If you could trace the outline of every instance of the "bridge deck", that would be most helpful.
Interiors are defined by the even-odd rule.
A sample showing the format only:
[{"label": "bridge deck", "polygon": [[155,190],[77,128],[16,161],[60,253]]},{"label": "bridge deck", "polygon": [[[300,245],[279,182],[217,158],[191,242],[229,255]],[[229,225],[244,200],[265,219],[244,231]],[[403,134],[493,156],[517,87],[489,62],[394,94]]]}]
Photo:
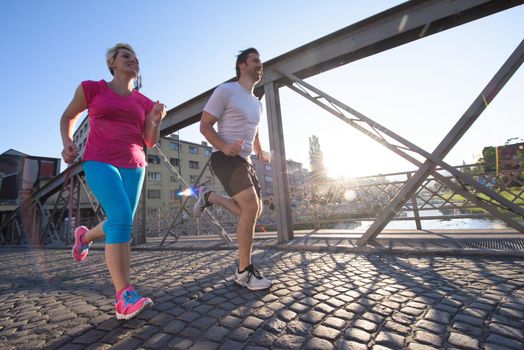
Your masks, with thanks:
[{"label": "bridge deck", "polygon": [[[496,256],[498,255],[524,257],[524,235],[512,229],[484,229],[456,230],[450,229],[442,230],[425,230],[389,229],[384,231],[373,244],[365,247],[357,247],[357,241],[363,234],[354,230],[336,230],[322,229],[320,230],[303,230],[295,231],[295,239],[285,244],[278,244],[277,232],[257,232],[255,236],[254,247],[296,251],[335,251],[357,253],[429,254],[478,255]],[[135,246],[137,250],[147,249],[188,250],[192,249],[201,250],[236,250],[236,243],[227,244],[217,235],[189,235],[180,237],[178,241],[174,242],[174,237],[168,237],[162,247],[160,247],[161,238],[153,237],[148,237],[146,244]],[[231,238],[236,242],[235,234],[230,234]]]}]

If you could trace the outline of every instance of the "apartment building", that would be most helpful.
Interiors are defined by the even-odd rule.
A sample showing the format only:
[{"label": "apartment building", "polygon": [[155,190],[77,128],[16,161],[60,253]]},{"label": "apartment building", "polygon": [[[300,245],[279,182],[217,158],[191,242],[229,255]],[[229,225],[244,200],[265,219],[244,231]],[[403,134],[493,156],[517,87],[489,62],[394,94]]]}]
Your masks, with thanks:
[{"label": "apartment building", "polygon": [[[223,193],[223,188],[218,180],[212,173],[208,164],[212,149],[206,142],[196,143],[182,140],[176,135],[171,135],[166,137],[162,137],[157,145],[162,154],[159,155],[155,150],[149,150],[147,158],[148,164],[146,177],[147,181],[147,189],[148,211],[153,212],[161,208],[172,207],[176,207],[183,201],[183,197],[182,193],[185,189],[181,184],[176,175],[171,169],[172,166],[191,187],[197,183],[204,184],[212,188],[218,193]],[[166,166],[163,159],[164,155],[170,166]]]},{"label": "apartment building", "polygon": [[[255,155],[251,155],[251,160],[260,183],[261,191],[263,197],[269,198],[274,195],[272,164],[265,163],[261,161]],[[291,194],[300,193],[303,191],[308,175],[308,170],[303,168],[301,163],[290,160],[286,160],[287,169],[287,173],[290,192]]]},{"label": "apartment building", "polygon": [[[170,168],[174,168],[190,186],[194,186],[202,172],[199,183],[211,187],[218,193],[226,194],[220,182],[212,173],[208,164],[213,149],[207,142],[195,143],[179,139],[177,134],[161,137],[157,145],[162,154],[158,154],[155,149],[148,150],[147,160],[149,165],[146,169],[146,180],[147,208],[149,214],[155,214],[161,211],[169,212],[178,208],[184,198],[181,194],[184,189]],[[251,159],[259,180],[263,197],[273,197],[273,184],[272,165],[260,161],[254,154]],[[302,164],[288,159],[287,163],[289,184],[291,193],[302,191],[307,178],[308,170],[302,168]],[[87,140],[89,128],[89,118],[85,117],[76,131],[73,138],[81,154],[83,154]],[[165,165],[163,159],[164,155],[170,166]]]},{"label": "apartment building", "polygon": [[[200,179],[200,184],[204,183],[219,193],[223,193],[223,189],[219,182],[212,174],[207,164],[213,148],[205,142],[199,144],[182,140],[181,141],[177,135],[173,134],[162,138],[156,143],[162,154],[160,155],[153,149],[148,150],[147,159],[149,165],[146,169],[146,188],[148,213],[155,213],[159,208],[167,209],[177,207],[183,200],[181,193],[184,189],[177,177],[163,161],[163,155],[167,158],[170,165],[181,175],[185,182],[191,186],[195,185],[203,169],[206,168]],[[73,139],[79,150],[80,156],[84,152],[89,131],[89,119],[86,115],[74,134]]]}]

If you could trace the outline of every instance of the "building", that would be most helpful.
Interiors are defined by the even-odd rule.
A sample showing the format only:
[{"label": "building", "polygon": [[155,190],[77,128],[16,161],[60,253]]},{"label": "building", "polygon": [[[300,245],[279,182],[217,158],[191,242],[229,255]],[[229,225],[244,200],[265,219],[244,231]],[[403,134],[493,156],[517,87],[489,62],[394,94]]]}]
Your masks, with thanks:
[{"label": "building", "polygon": [[[185,189],[181,184],[173,170],[180,174],[186,183],[193,187],[197,182],[212,188],[216,193],[225,194],[221,183],[212,173],[208,164],[213,149],[207,142],[195,143],[178,139],[178,135],[172,134],[160,138],[157,147],[161,153],[157,152],[156,148],[148,150],[145,187],[147,202],[147,214],[148,226],[152,232],[158,232],[164,230],[163,224],[170,221],[179,209],[185,197],[181,195]],[[274,195],[272,165],[262,162],[255,156],[250,156],[259,180],[263,198],[271,199]],[[308,171],[302,168],[302,164],[288,159],[287,163],[289,186],[292,195],[302,193],[308,176]],[[82,155],[85,148],[89,127],[89,122],[87,116],[81,123],[74,135],[73,139]]]},{"label": "building", "polygon": [[492,147],[493,146],[484,147],[482,151],[483,159],[483,164],[486,172],[493,172],[498,173],[504,171],[510,171],[522,169],[524,165],[524,143],[516,143],[512,144]]},{"label": "building", "polygon": [[208,164],[213,148],[203,141],[199,144],[182,140],[176,135],[171,135],[166,137],[162,137],[157,145],[162,153],[160,156],[155,150],[149,150],[148,155],[148,164],[146,177],[147,181],[147,190],[148,212],[152,213],[161,208],[172,207],[177,207],[183,200],[181,193],[184,189],[179,182],[177,177],[163,161],[163,156],[165,156],[171,166],[179,173],[188,185],[193,186],[198,182],[212,188],[218,193],[224,193],[223,188],[220,183],[212,173]]},{"label": "building", "polygon": [[33,156],[25,154],[15,150],[11,149],[0,155],[0,225],[11,216],[15,209],[19,208],[18,214],[20,218],[18,232],[25,232],[25,237],[33,239],[38,229],[38,225],[34,219],[34,215],[33,207],[22,204],[30,202],[31,195],[60,173],[60,159],[56,158]]},{"label": "building", "polygon": [[31,156],[15,150],[11,149],[0,155],[0,211],[7,211],[14,210],[23,200],[28,198],[32,193],[44,185],[50,180],[59,174],[61,160],[58,158]]},{"label": "building", "polygon": [[[253,154],[251,158],[252,163],[260,183],[261,191],[263,197],[272,197],[274,194],[272,164],[265,163],[261,161]],[[302,167],[302,163],[296,162],[292,160],[286,160],[289,189],[292,196],[297,193],[301,193],[303,190],[306,183],[306,179],[308,178],[308,171]]]},{"label": "building", "polygon": [[81,160],[80,159],[84,152],[87,141],[87,139],[89,132],[89,117],[86,115],[79,126],[78,127],[75,131],[73,137],[73,141],[77,147],[79,152],[79,155],[75,161]]},{"label": "building", "polygon": [[[157,146],[163,155],[157,154],[155,149],[148,150],[147,158],[148,164],[146,171],[146,184],[148,213],[153,214],[162,208],[171,210],[179,206],[183,199],[181,193],[184,189],[177,177],[163,161],[163,156],[167,158],[170,165],[181,175],[185,182],[191,185],[195,184],[202,171],[207,164],[213,148],[205,142],[199,144],[179,139],[178,135],[173,134],[168,136],[160,138]],[[89,128],[89,119],[86,115],[74,134],[73,139],[79,150],[80,158],[85,149]],[[219,193],[223,193],[223,189],[219,182],[211,173],[208,166],[201,177],[200,184],[204,183]]]}]

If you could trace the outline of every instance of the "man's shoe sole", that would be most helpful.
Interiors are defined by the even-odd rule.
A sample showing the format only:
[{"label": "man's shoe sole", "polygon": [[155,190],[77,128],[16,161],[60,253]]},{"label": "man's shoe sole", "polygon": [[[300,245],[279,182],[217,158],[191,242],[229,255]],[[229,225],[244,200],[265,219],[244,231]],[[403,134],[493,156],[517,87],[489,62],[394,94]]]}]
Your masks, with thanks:
[{"label": "man's shoe sole", "polygon": [[250,288],[248,285],[244,284],[241,283],[235,280],[233,281],[238,285],[242,287],[244,287],[248,289],[253,291],[260,290],[264,290],[270,288],[272,284],[270,284],[270,285],[266,287],[256,288]]}]

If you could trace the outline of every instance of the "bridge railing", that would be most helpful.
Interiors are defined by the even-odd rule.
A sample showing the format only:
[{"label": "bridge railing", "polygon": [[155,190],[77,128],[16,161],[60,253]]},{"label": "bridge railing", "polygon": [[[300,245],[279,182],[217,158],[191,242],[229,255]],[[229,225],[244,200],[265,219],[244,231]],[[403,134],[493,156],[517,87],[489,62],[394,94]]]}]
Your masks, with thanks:
[{"label": "bridge railing", "polygon": [[[292,212],[293,229],[348,228],[355,227],[357,222],[375,220],[379,212],[386,206],[412,175],[415,171],[408,171],[349,179],[324,181],[323,183],[307,184],[300,191],[292,191],[290,205]],[[415,194],[394,217],[394,221],[413,221],[413,228],[423,229],[425,220],[452,220],[470,218],[495,219],[491,214],[455,192],[430,175],[423,183]],[[456,168],[473,176],[477,181],[490,187],[517,205],[524,206],[524,185],[522,181],[522,171],[518,170],[501,172],[499,174],[485,173],[478,165],[463,165]],[[186,214],[184,218],[173,228],[177,236],[192,235],[203,235],[216,233],[213,225],[205,220],[197,220]],[[167,229],[178,207],[158,209],[153,215],[147,215],[148,236],[162,236]],[[257,231],[276,231],[276,211],[271,198],[264,198],[263,213],[257,223]],[[236,232],[237,217],[220,207],[211,207],[210,210],[227,232]],[[439,174],[460,185],[459,181],[445,170],[437,169]],[[458,222],[455,229],[469,229],[463,223]],[[475,193],[473,189],[467,188],[470,192]],[[495,204],[493,200],[485,200]]]}]

